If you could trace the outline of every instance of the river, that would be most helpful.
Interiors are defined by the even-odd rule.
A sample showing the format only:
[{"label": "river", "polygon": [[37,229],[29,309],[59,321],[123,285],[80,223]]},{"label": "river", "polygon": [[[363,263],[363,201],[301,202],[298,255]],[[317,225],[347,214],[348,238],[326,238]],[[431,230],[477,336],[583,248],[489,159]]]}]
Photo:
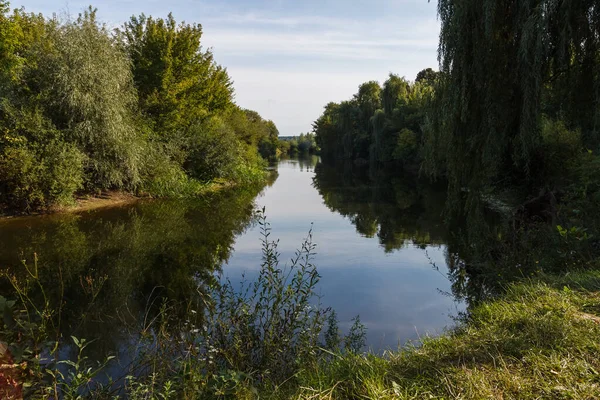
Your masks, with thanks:
[{"label": "river", "polygon": [[[301,160],[282,160],[276,166],[277,172],[264,188],[226,191],[200,200],[142,201],[129,205],[85,212],[0,220],[0,266],[7,276],[14,276],[35,304],[48,300],[60,317],[63,340],[71,335],[96,340],[90,350],[92,358],[100,359],[108,354],[117,354],[119,362],[114,371],[125,369],[140,331],[150,326],[159,307],[169,305],[169,313],[184,321],[192,304],[199,303],[200,287],[228,278],[235,282],[244,274],[251,280],[258,272],[261,262],[260,232],[255,220],[255,210],[264,207],[283,260],[289,260],[311,228],[317,248],[314,261],[321,276],[318,288],[322,304],[336,310],[342,331],[347,331],[354,316],[359,315],[367,330],[367,347],[378,353],[426,335],[436,335],[452,325],[455,317],[465,310],[465,304],[453,295],[453,283],[448,268],[447,236],[441,220],[443,194],[398,177],[377,180],[366,174],[332,168],[320,163],[316,157]],[[15,291],[4,277],[0,286],[0,294],[8,298],[15,296]],[[74,357],[73,346],[64,346],[62,357]],[[44,289],[42,294],[29,277],[36,275]]]}]

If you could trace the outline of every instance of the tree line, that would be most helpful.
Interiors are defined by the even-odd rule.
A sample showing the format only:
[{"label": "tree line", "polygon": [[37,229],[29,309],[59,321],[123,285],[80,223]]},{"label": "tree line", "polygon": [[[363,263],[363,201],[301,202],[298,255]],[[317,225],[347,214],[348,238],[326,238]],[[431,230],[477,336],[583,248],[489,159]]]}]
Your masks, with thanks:
[{"label": "tree line", "polygon": [[[445,215],[449,221],[461,221],[471,242],[486,240],[483,252],[491,254],[495,242],[511,243],[511,251],[520,246],[525,256],[539,237],[554,247],[553,258],[579,265],[592,262],[598,253],[596,239],[600,231],[597,211],[600,201],[600,11],[596,1],[563,2],[550,0],[508,1],[489,0],[456,2],[452,0],[440,0],[437,5],[441,28],[439,47],[439,72],[423,69],[413,83],[393,74],[381,85],[373,81],[362,84],[352,99],[326,105],[322,114],[312,125],[324,159],[368,165],[371,169],[386,168],[401,174],[411,172],[429,180],[447,184],[448,196]],[[511,228],[501,233],[483,223],[488,209],[504,210]]]},{"label": "tree line", "polygon": [[96,10],[91,7],[74,19],[63,21],[18,9],[11,11],[8,2],[0,0],[0,208],[11,211],[27,211],[70,204],[78,194],[92,194],[107,190],[120,190],[155,196],[184,196],[198,193],[206,183],[219,179],[240,182],[263,180],[263,159],[275,155],[278,132],[274,123],[254,112],[235,105],[233,83],[225,68],[216,62],[211,51],[202,47],[202,27],[198,24],[177,23],[171,14],[165,19],[143,15],[135,16],[115,31],[97,21]]},{"label": "tree line", "polygon": [[302,133],[298,136],[288,137],[280,137],[277,144],[277,156],[292,156],[315,155],[320,153],[320,149],[316,142],[316,137],[314,133],[309,132],[305,133]]},{"label": "tree line", "polygon": [[438,73],[429,68],[419,73],[414,83],[391,73],[382,86],[376,81],[370,81],[360,85],[357,92],[350,100],[327,104],[323,113],[312,125],[322,157],[327,160],[339,160],[352,161],[357,164],[369,164],[374,166],[383,164],[409,168],[420,163],[419,145],[423,137],[423,126],[426,120],[426,111],[434,91],[433,86],[436,81]]}]

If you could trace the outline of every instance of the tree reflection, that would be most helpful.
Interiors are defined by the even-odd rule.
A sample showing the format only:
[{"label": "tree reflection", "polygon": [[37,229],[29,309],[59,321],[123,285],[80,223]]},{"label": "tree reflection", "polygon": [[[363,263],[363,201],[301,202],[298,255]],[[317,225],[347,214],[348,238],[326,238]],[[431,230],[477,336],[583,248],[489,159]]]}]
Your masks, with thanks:
[{"label": "tree reflection", "polygon": [[429,246],[445,246],[447,274],[452,286],[452,295],[472,305],[484,298],[497,294],[508,281],[527,275],[526,267],[514,260],[515,256],[506,245],[506,238],[514,234],[505,218],[493,210],[488,209],[477,218],[450,221],[445,218],[447,209],[445,189],[420,181],[413,177],[403,177],[388,173],[384,170],[376,171],[356,167],[350,163],[333,165],[319,163],[315,169],[314,186],[319,192],[328,208],[348,218],[360,234],[366,237],[377,237],[385,252],[391,252],[410,245],[425,249]]},{"label": "tree reflection", "polygon": [[369,237],[377,237],[387,253],[413,244],[424,248],[429,245],[441,245],[446,243],[447,232],[443,223],[442,214],[444,202],[444,193],[429,185],[424,185],[413,179],[403,179],[386,175],[382,173],[374,177],[369,175],[368,171],[347,166],[332,166],[320,163],[315,170],[314,186],[319,192],[328,208],[348,218],[353,223],[360,234]]},{"label": "tree reflection", "polygon": [[[34,302],[41,304],[45,299],[33,283],[24,265],[32,268],[37,263],[39,278],[52,309],[56,310],[56,319],[60,317],[62,337],[74,336],[97,340],[93,350],[99,359],[110,353],[122,352],[131,340],[131,332],[139,333],[153,321],[161,306],[168,303],[170,320],[174,330],[180,322],[192,319],[193,315],[189,310],[201,310],[203,288],[216,282],[215,273],[230,256],[236,235],[241,234],[254,220],[254,199],[260,188],[226,191],[201,200],[187,201],[144,201],[131,205],[76,214],[65,214],[0,221],[0,266],[21,285]],[[0,289],[3,296],[13,299],[16,295],[7,280],[3,280]]]}]

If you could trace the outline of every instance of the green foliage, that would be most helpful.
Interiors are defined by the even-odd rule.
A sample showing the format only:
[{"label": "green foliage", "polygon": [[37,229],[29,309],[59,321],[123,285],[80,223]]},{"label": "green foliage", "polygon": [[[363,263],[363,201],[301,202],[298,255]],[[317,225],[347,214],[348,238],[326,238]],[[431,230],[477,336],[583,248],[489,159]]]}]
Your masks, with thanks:
[{"label": "green foliage", "polygon": [[39,70],[48,86],[48,110],[57,128],[64,130],[66,139],[75,144],[87,154],[85,166],[87,184],[92,187],[109,188],[135,188],[140,184],[139,163],[142,145],[135,123],[133,112],[135,103],[135,96],[129,62],[124,53],[114,46],[106,28],[97,24],[95,10],[91,9],[82,14],[75,22],[68,22],[59,28],[55,42],[55,52],[40,56],[43,67]]},{"label": "green foliage", "polygon": [[[549,128],[541,115],[545,114],[552,120],[562,120],[569,131],[580,131],[585,146],[597,143],[598,94],[599,80],[598,72],[600,43],[598,32],[600,17],[594,1],[568,2],[540,1],[500,3],[496,0],[472,1],[460,5],[450,0],[439,1],[438,11],[442,26],[439,49],[441,63],[436,120],[429,131],[429,145],[439,147],[435,160],[427,165],[431,173],[435,173],[435,164],[443,162],[446,169],[453,208],[458,212],[472,213],[482,203],[475,197],[500,180],[506,185],[534,184],[534,190],[542,184],[547,166],[537,154],[545,151],[543,139]],[[460,193],[469,187],[469,194],[464,196]]]},{"label": "green foliage", "polygon": [[6,124],[11,127],[7,129],[4,137],[0,138],[0,202],[24,210],[31,210],[52,205],[65,205],[71,203],[74,193],[83,187],[83,165],[86,158],[75,145],[61,140],[61,135],[53,126],[38,113],[17,112],[10,107],[6,107]]},{"label": "green foliage", "polygon": [[143,178],[143,183],[139,190],[142,193],[147,193],[153,196],[164,197],[191,197],[199,194],[204,186],[201,183],[188,175],[181,165],[173,161],[169,151],[165,147],[162,143],[149,142],[148,147],[145,154],[146,158],[142,165],[141,171]]},{"label": "green foliage", "polygon": [[190,140],[187,158],[184,166],[191,176],[201,181],[209,181],[216,178],[232,179],[234,174],[234,169],[241,161],[243,151],[242,146],[236,139],[235,134],[227,125],[217,118],[213,118],[201,124],[199,123],[190,126],[188,135]]},{"label": "green foliage", "polygon": [[540,163],[541,167],[541,171],[535,171],[541,178],[544,182],[554,182],[558,183],[561,179],[565,179],[569,180],[574,178],[573,173],[580,160],[584,155],[582,150],[583,146],[581,138],[581,134],[579,130],[569,130],[561,120],[553,121],[546,117],[543,117],[541,127],[541,137],[542,143],[540,151],[542,159]]},{"label": "green foliage", "polygon": [[[276,151],[279,155],[284,154],[293,154],[292,145],[292,140],[278,140],[277,145],[277,149]],[[296,149],[297,147],[297,142],[296,144]]]},{"label": "green foliage", "polygon": [[166,20],[144,16],[134,17],[114,34],[96,20],[96,10],[90,7],[74,20],[62,21],[16,10],[10,15],[7,2],[0,6],[0,167],[0,205],[6,212],[27,212],[72,203],[77,195],[116,189],[156,196],[194,196],[201,191],[204,183],[217,179],[248,183],[263,180],[263,163],[257,152],[271,160],[277,156],[277,128],[273,122],[264,120],[255,112],[241,109],[233,104],[232,84],[226,70],[214,61],[211,51],[203,50],[201,44],[202,28],[197,24],[177,24],[170,14]]},{"label": "green foliage", "polygon": [[[434,93],[433,86],[437,79],[437,73],[431,72],[435,75],[425,74],[427,78],[421,77],[418,82],[412,83],[392,73],[381,88],[377,82],[368,82],[360,86],[358,92],[352,99],[339,104],[331,103],[326,106],[323,114],[312,126],[323,158],[327,160],[350,160],[359,164],[368,162],[373,170],[383,166],[415,171],[419,170],[422,150],[423,132],[427,124],[427,115],[430,111]],[[414,133],[410,138],[409,131]]]},{"label": "green foliage", "polygon": [[420,71],[417,75],[417,76],[415,80],[416,83],[426,83],[430,85],[433,85],[439,77],[439,72],[437,72],[430,68],[426,68],[426,69]]},{"label": "green foliage", "polygon": [[395,150],[394,148],[393,157],[400,160],[406,160],[415,155],[418,149],[418,141],[417,134],[408,128],[403,128],[398,134],[397,144]]},{"label": "green foliage", "polygon": [[383,110],[386,115],[392,115],[399,102],[406,98],[410,89],[410,83],[403,78],[399,77],[398,75],[390,74],[389,78],[384,83],[382,93],[381,93]]},{"label": "green foliage", "polygon": [[321,149],[318,146],[315,135],[311,133],[301,133],[300,135],[289,138],[281,139],[278,140],[278,147],[281,153],[292,156],[302,155],[303,156],[319,154]]},{"label": "green foliage", "polygon": [[227,280],[213,296],[215,303],[209,310],[207,339],[209,348],[213,349],[215,367],[235,370],[247,373],[258,372],[261,379],[268,379],[274,382],[281,382],[292,377],[301,365],[311,362],[316,356],[315,351],[328,312],[314,303],[315,289],[320,277],[312,262],[315,246],[312,242],[312,231],[308,236],[288,267],[282,268],[279,264],[280,255],[277,251],[277,241],[270,241],[270,226],[265,217],[264,212],[259,215],[263,246],[263,262],[259,275],[253,283],[243,282],[240,289],[234,291],[234,286]]},{"label": "green foliage", "polygon": [[132,73],[139,96],[139,102],[142,113],[149,117],[155,132],[160,135],[168,135],[179,129],[185,129],[198,120],[224,111],[231,107],[233,96],[232,83],[225,69],[216,63],[210,50],[204,51],[201,46],[202,28],[200,24],[177,24],[171,13],[166,19],[154,18],[143,14],[137,17],[132,17],[117,33],[121,45],[129,55],[133,65]]},{"label": "green foliage", "polygon": [[355,353],[359,353],[362,349],[366,341],[366,327],[361,323],[359,315],[352,319],[353,323],[347,335],[344,339],[344,346],[347,351]]}]

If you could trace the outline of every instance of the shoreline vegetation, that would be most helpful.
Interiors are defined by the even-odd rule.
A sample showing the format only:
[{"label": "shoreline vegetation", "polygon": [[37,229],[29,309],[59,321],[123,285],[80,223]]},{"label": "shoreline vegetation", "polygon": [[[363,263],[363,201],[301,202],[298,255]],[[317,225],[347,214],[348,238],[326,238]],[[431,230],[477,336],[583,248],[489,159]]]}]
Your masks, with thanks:
[{"label": "shoreline vegetation", "polygon": [[25,214],[71,206],[77,198],[107,192],[121,192],[139,196],[164,197],[192,197],[205,191],[208,185],[225,181],[240,184],[264,182],[266,160],[276,157],[278,131],[273,121],[265,120],[255,111],[244,109],[235,104],[233,84],[225,68],[216,62],[211,51],[202,47],[202,27],[198,24],[179,23],[170,15],[163,19],[144,15],[134,16],[119,28],[112,30],[97,21],[95,8],[90,7],[74,19],[61,20],[27,12],[23,9],[10,10],[9,2],[2,0],[0,4],[0,179],[0,213]]},{"label": "shoreline vegetation", "polygon": [[148,197],[137,196],[127,192],[123,192],[107,191],[94,196],[78,197],[69,205],[58,206],[25,214],[0,214],[0,220],[7,219],[11,219],[23,217],[30,217],[54,214],[67,213],[75,213],[89,211],[97,209],[122,206],[122,205],[131,204],[144,199],[148,199]]},{"label": "shoreline vegetation", "polygon": [[[27,213],[11,213],[0,214],[0,221],[6,219],[23,218],[64,213],[77,213],[113,207],[117,207],[135,203],[139,201],[144,201],[158,199],[147,194],[135,194],[124,191],[113,191],[109,190],[94,195],[78,196],[71,203],[64,205],[58,205],[45,209]],[[193,196],[200,198],[200,197],[217,193],[224,190],[232,190],[237,186],[236,182],[223,180],[214,180],[204,185]]]}]

